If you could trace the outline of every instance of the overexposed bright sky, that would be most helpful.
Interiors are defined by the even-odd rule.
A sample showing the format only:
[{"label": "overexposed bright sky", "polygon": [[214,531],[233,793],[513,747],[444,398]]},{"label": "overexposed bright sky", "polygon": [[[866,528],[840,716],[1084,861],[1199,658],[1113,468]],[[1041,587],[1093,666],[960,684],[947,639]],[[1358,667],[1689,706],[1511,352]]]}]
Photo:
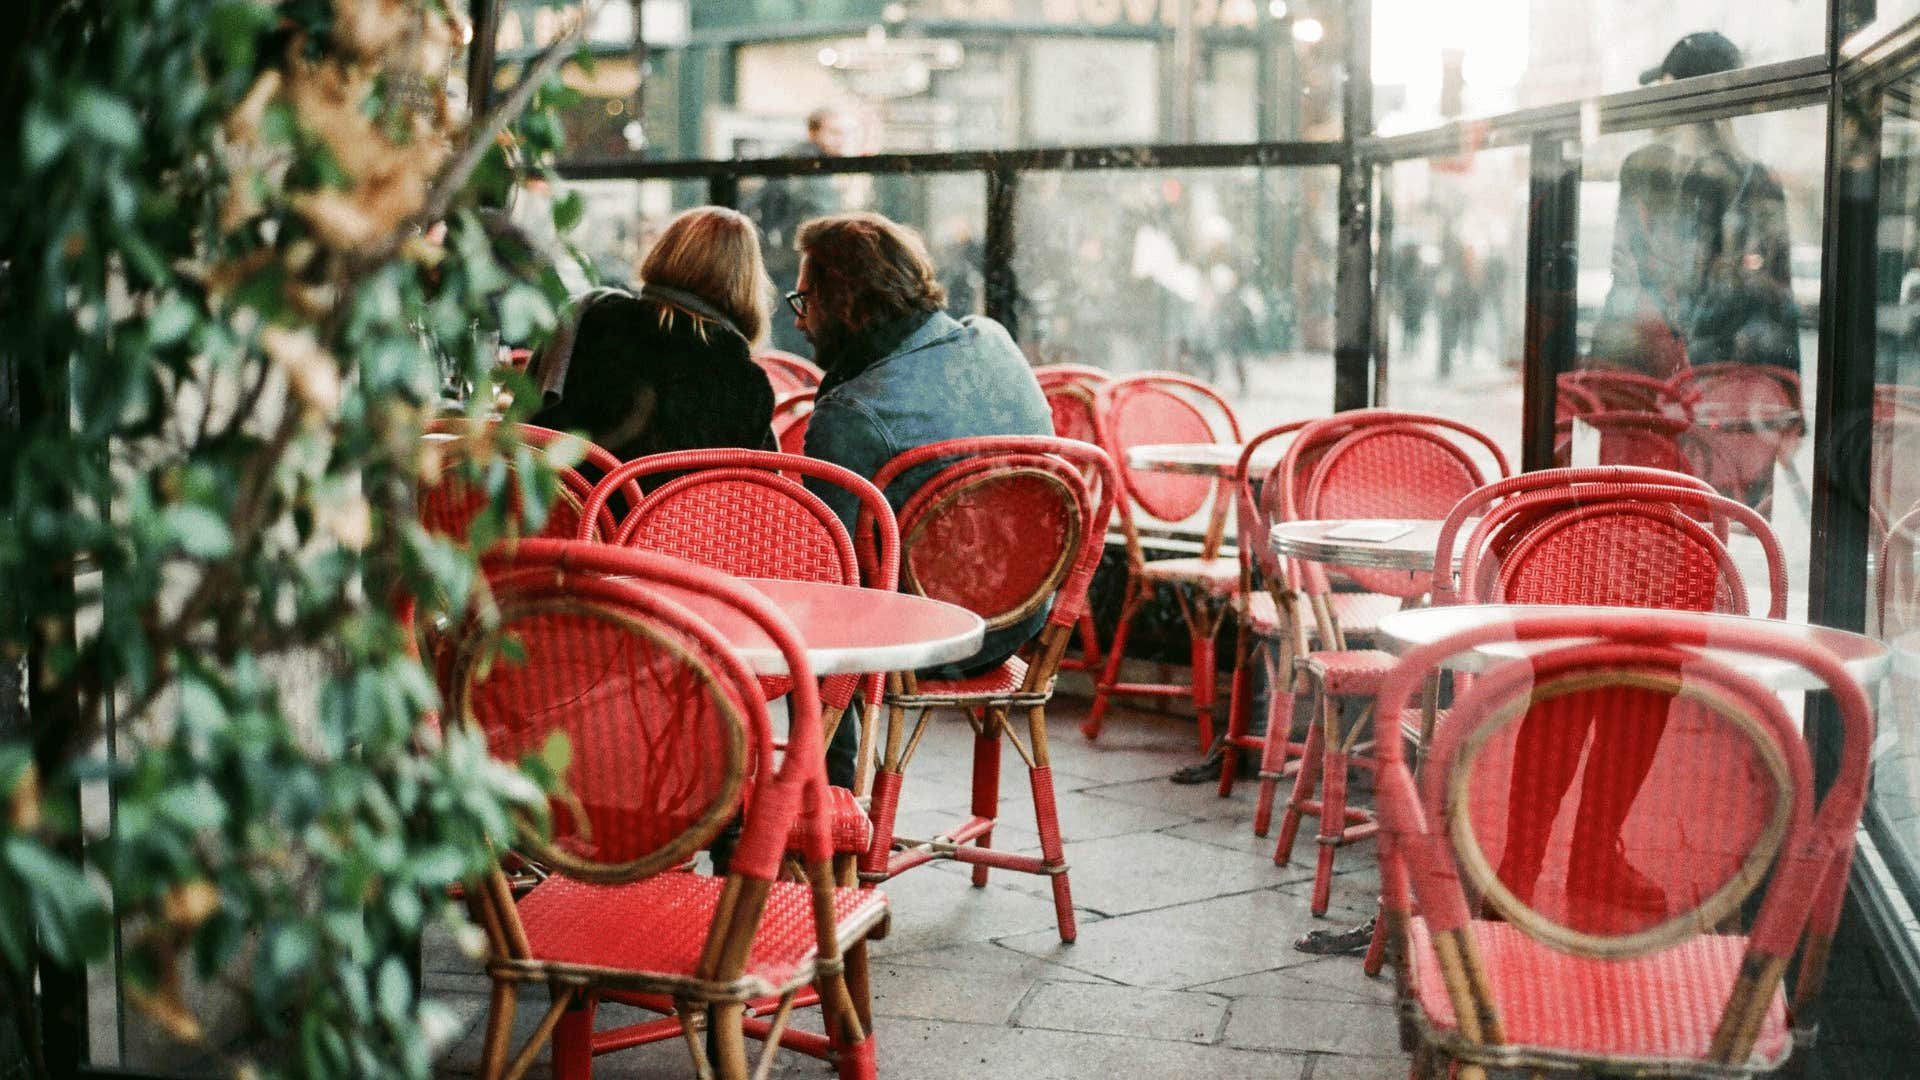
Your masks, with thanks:
[{"label": "overexposed bright sky", "polygon": [[1440,4],[1431,0],[1373,0],[1373,67],[1377,81],[1415,84],[1438,80],[1443,49],[1458,48],[1465,50],[1463,77],[1469,86],[1485,88],[1508,87],[1517,83],[1528,62],[1528,0],[1462,0]]}]

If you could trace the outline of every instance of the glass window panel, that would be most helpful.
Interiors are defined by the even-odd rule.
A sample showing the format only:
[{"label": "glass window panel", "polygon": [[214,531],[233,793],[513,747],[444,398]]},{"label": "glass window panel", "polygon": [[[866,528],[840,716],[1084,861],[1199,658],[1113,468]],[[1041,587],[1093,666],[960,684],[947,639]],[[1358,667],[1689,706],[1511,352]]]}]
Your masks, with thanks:
[{"label": "glass window panel", "polygon": [[[1687,470],[1761,511],[1785,550],[1789,578],[1788,616],[1806,617],[1812,441],[1804,414],[1814,402],[1824,188],[1825,109],[1809,108],[1606,136],[1585,147],[1578,242],[1578,372],[1561,376],[1558,453],[1565,462],[1650,464]],[[1764,612],[1765,567],[1756,547],[1737,536],[1735,546],[1757,609]]]},{"label": "glass window panel", "polygon": [[[706,203],[704,182],[609,180],[564,181],[559,192],[580,195],[583,207],[581,221],[564,239],[590,268],[595,283],[631,289],[636,283],[639,264],[653,238],[677,212]],[[515,207],[514,220],[544,244],[557,245],[546,206],[549,196],[537,190],[522,192]],[[570,288],[580,292],[590,284],[586,276],[567,274],[564,260],[560,260]]]},{"label": "glass window panel", "polygon": [[[1514,109],[1579,100],[1638,88],[1644,75],[1660,68],[1683,37],[1691,41],[1674,63],[1674,75],[1683,77],[1816,55],[1825,49],[1827,6],[1798,0],[1693,0],[1685,4],[1607,3],[1596,0],[1485,0],[1470,4],[1434,4],[1424,0],[1375,0],[1373,7],[1373,69],[1377,129],[1385,134],[1420,130],[1454,117],[1490,115]],[[1700,34],[1716,32],[1735,52]]]},{"label": "glass window panel", "polygon": [[[776,178],[744,178],[740,186],[740,208],[761,226],[769,272],[780,294],[795,288],[799,257],[793,246],[795,230],[806,219],[840,211],[872,210],[918,230],[925,239],[949,298],[949,309],[956,315],[980,313],[984,308],[985,178],[981,173],[906,175],[843,174]],[[811,350],[784,305],[776,310],[772,338],[774,347],[810,358]]]},{"label": "glass window panel", "polygon": [[[1920,119],[1900,86],[1890,94],[1882,127],[1876,283],[1875,402],[1868,428],[1869,477],[1868,498],[1871,573],[1867,603],[1868,627],[1894,645],[1896,668],[1882,688],[1872,798],[1892,830],[1898,856],[1910,864],[1920,863],[1920,290]],[[1842,439],[1842,452],[1859,443]]]},{"label": "glass window panel", "polygon": [[1014,266],[1019,290],[1018,337],[1035,363],[1084,363],[1119,372],[1170,368],[1207,380],[1228,396],[1248,433],[1288,419],[1327,414],[1331,407],[1336,175],[1331,168],[1026,172],[1019,191]]},{"label": "glass window panel", "polygon": [[1396,162],[1385,174],[1384,190],[1392,221],[1379,260],[1381,327],[1388,363],[1379,398],[1384,405],[1435,413],[1468,422],[1492,436],[1517,469],[1522,441],[1522,372],[1529,161],[1526,147],[1511,147],[1440,160]]}]

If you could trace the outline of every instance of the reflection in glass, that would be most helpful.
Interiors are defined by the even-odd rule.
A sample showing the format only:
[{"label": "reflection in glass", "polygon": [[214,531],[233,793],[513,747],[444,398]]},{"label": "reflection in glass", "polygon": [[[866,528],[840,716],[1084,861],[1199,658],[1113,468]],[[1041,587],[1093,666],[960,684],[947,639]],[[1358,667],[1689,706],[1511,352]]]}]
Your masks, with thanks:
[{"label": "reflection in glass", "polygon": [[[1562,464],[1637,464],[1688,472],[1761,512],[1778,536],[1788,556],[1790,617],[1806,611],[1812,453],[1804,412],[1814,393],[1824,173],[1824,109],[1802,109],[1606,136],[1585,147],[1578,242],[1578,370],[1560,376],[1556,455]],[[1757,553],[1737,534],[1731,552],[1745,567]]]},{"label": "reflection in glass", "polygon": [[1381,404],[1434,413],[1469,422],[1492,436],[1513,462],[1520,461],[1528,174],[1528,153],[1524,146],[1471,153],[1444,160],[1398,162],[1384,176],[1386,215],[1392,219],[1381,235],[1387,249],[1379,255],[1382,330],[1389,364],[1380,395]]},{"label": "reflection in glass", "polygon": [[[985,177],[977,172],[912,175],[828,174],[810,176],[742,179],[739,207],[761,227],[767,266],[778,292],[792,291],[798,280],[799,256],[794,246],[794,233],[803,221],[826,214],[864,210],[877,212],[920,231],[948,295],[948,310],[956,316],[984,313]],[[810,358],[811,347],[785,314],[773,320],[772,347]]]},{"label": "reflection in glass", "polygon": [[[1895,666],[1880,699],[1881,750],[1875,761],[1873,798],[1909,862],[1920,861],[1920,671],[1920,119],[1913,116],[1909,83],[1888,94],[1882,123],[1876,284],[1875,393],[1871,419],[1857,418],[1849,430],[1870,429],[1868,505],[1871,567],[1868,626],[1894,647]],[[1860,445],[1857,437],[1843,442],[1843,450]]]},{"label": "reflection in glass", "polygon": [[1230,399],[1248,432],[1288,419],[1324,414],[1331,405],[1335,239],[1334,170],[1228,168],[1204,170],[1131,170],[1025,173],[1019,191],[1014,262],[1019,339],[1034,363],[1083,363],[1119,372],[1169,368],[1208,381]]},{"label": "reflection in glass", "polygon": [[1722,34],[1739,53],[1738,67],[1749,67],[1819,54],[1825,47],[1826,7],[1792,0],[1697,0],[1683,4],[1622,4],[1588,0],[1491,0],[1459,5],[1432,4],[1419,0],[1375,0],[1372,6],[1376,124],[1383,134],[1420,130],[1450,119],[1573,101],[1636,89],[1665,75],[1685,79],[1727,69],[1680,63],[1671,73],[1659,70],[1675,45],[1685,38],[1708,32]]}]

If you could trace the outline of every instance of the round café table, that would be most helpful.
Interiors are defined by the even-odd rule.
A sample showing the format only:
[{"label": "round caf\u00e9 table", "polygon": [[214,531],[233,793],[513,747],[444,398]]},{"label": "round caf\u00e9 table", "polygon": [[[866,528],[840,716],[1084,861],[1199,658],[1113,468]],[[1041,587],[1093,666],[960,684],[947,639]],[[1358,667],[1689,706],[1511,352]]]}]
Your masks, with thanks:
[{"label": "round caf\u00e9 table", "polygon": [[[1375,633],[1380,648],[1399,654],[1462,631],[1533,615],[1596,619],[1633,611],[1625,608],[1575,605],[1518,605],[1496,604],[1443,606],[1395,612],[1381,618]],[[1838,657],[1849,675],[1869,688],[1886,676],[1892,659],[1887,645],[1868,636],[1811,624],[1730,614],[1662,610],[1662,618],[1678,617],[1705,627],[1710,643],[1714,628],[1763,625],[1824,647]],[[1709,644],[1704,647],[1688,646],[1779,691],[1823,690],[1824,685],[1809,672],[1789,662],[1737,651],[1720,650]],[[1576,637],[1523,642],[1491,641],[1448,658],[1442,665],[1456,671],[1482,672],[1505,661],[1524,657],[1583,640]]]},{"label": "round caf\u00e9 table", "polygon": [[[1127,465],[1131,470],[1203,476],[1216,479],[1231,479],[1245,444],[1238,443],[1170,443],[1137,445],[1127,449]],[[1255,454],[1249,465],[1249,473],[1256,477],[1264,477],[1285,455],[1286,443],[1277,440],[1268,444]]]},{"label": "round caf\u00e9 table", "polygon": [[[1270,546],[1276,555],[1335,565],[1416,572],[1431,571],[1442,522],[1437,520],[1393,519],[1359,519],[1351,520],[1307,520],[1277,523],[1270,532]],[[1340,535],[1351,530],[1373,528],[1394,534],[1382,540]],[[1462,542],[1470,536],[1477,520],[1465,521],[1456,536]],[[1458,546],[1453,556],[1457,569],[1461,553]]]},{"label": "round caf\u00e9 table", "polygon": [[[903,593],[805,581],[749,578],[740,580],[764,596],[796,625],[814,675],[883,673],[910,670],[967,658],[979,650],[986,626],[978,615],[957,605]],[[788,674],[785,658],[758,627],[732,607],[705,595],[662,587],[674,599],[710,623],[758,675]]]}]

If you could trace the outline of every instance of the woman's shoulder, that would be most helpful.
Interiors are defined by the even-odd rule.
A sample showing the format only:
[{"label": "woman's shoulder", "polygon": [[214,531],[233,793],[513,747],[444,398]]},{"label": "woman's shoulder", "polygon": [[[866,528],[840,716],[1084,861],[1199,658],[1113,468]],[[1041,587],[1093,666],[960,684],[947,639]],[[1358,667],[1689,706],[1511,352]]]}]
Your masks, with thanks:
[{"label": "woman's shoulder", "polygon": [[651,344],[661,351],[698,356],[702,358],[736,360],[742,363],[751,363],[751,353],[747,343],[738,333],[723,325],[696,316],[680,308],[648,299],[643,300],[645,317],[637,321],[635,329],[637,346]]}]

